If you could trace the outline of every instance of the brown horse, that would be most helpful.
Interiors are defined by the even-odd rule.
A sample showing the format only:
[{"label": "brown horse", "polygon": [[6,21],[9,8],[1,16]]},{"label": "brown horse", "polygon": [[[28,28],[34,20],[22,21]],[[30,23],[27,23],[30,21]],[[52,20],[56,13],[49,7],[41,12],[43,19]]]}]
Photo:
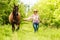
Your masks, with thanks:
[{"label": "brown horse", "polygon": [[14,12],[10,13],[9,17],[9,21],[12,25],[12,30],[14,33],[15,27],[14,25],[18,26],[17,27],[16,32],[19,28],[20,24],[20,13],[18,13],[18,6],[14,5],[13,11]]}]

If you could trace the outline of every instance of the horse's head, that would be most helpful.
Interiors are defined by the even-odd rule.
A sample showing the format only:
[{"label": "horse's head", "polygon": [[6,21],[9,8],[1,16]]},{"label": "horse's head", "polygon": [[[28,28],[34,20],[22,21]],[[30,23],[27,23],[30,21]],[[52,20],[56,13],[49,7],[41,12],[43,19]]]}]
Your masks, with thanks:
[{"label": "horse's head", "polygon": [[18,13],[18,6],[14,5],[13,12],[14,15],[17,15]]}]

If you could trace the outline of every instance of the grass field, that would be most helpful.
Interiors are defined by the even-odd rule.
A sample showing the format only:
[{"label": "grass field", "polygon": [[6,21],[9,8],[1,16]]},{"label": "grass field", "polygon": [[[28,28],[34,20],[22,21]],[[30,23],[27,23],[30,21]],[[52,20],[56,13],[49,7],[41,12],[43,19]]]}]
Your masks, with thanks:
[{"label": "grass field", "polygon": [[55,28],[50,28],[42,26],[40,26],[38,32],[34,33],[32,25],[33,24],[29,22],[28,24],[28,22],[26,23],[24,25],[24,23],[19,26],[21,26],[19,31],[16,32],[16,31],[13,33],[12,34],[11,25],[4,25],[2,26],[1,24],[0,29],[0,40],[60,40],[60,27],[59,29]]}]

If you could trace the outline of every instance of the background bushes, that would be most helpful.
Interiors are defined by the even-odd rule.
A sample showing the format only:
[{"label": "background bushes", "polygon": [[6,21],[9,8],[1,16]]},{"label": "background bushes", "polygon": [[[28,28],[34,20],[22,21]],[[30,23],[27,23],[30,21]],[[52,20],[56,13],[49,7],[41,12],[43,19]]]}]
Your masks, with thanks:
[{"label": "background bushes", "polygon": [[[8,24],[9,23],[8,18],[10,13],[12,12],[14,3],[17,5],[18,4],[18,0],[0,0],[0,24]],[[21,15],[21,19],[22,18],[24,17],[24,13],[25,9],[23,2],[21,5],[21,3],[17,6],[19,6],[19,11]]]}]

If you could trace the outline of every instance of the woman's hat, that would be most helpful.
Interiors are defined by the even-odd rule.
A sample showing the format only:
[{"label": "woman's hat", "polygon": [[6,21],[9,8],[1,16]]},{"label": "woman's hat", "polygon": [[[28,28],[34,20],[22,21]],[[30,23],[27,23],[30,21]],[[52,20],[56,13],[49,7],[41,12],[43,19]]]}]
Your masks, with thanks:
[{"label": "woman's hat", "polygon": [[35,8],[34,11],[34,12],[38,12]]}]

